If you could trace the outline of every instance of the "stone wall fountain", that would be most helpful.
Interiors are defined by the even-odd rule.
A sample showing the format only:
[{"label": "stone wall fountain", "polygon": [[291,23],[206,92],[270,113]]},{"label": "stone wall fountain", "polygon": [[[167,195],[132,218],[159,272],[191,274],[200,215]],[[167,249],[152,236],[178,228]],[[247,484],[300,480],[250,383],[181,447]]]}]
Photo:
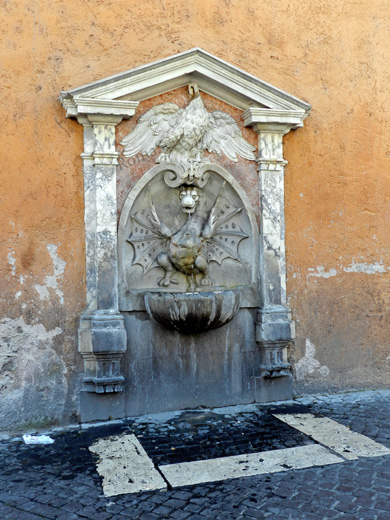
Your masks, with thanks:
[{"label": "stone wall fountain", "polygon": [[[84,127],[84,164],[87,276],[87,308],[80,321],[79,350],[85,361],[84,389],[81,393],[80,410],[83,421],[199,406],[218,406],[291,397],[291,367],[287,358],[287,349],[294,336],[294,327],[286,304],[284,239],[283,134],[300,127],[310,108],[307,104],[198,49],[61,94],[68,117],[75,117]],[[169,102],[152,102],[127,133],[120,127],[120,141],[115,141],[115,128],[122,120],[131,118],[142,102],[171,91]],[[116,171],[119,158],[145,157],[145,168],[128,190],[122,182],[132,176],[132,167],[121,168],[116,187]],[[241,134],[246,125],[258,138],[258,150]],[[116,217],[116,195],[125,192],[118,223]],[[257,187],[248,191],[249,183],[243,182],[247,176],[259,175]],[[205,105],[206,97],[210,105],[215,98],[226,110],[208,110]],[[180,106],[172,101],[176,93],[188,101]],[[241,109],[243,124],[231,115]]]},{"label": "stone wall fountain", "polygon": [[[254,244],[252,229],[257,227],[253,213],[250,218],[237,195],[225,179],[229,174],[212,164],[191,163],[180,165],[166,163],[162,172],[158,167],[157,172],[141,191],[129,213],[125,204],[120,225],[120,233],[127,233],[130,226],[130,234],[127,240],[133,247],[133,259],[130,266],[125,259],[132,256],[129,248],[120,255],[124,268],[123,287],[128,282],[132,288],[143,286],[146,290],[144,297],[145,307],[150,317],[167,328],[188,334],[198,334],[224,325],[233,319],[240,306],[240,291],[245,286],[250,287],[252,279],[256,278],[251,261]],[[239,247],[242,241],[250,239],[246,248],[242,248],[245,257],[240,256]],[[161,268],[165,274],[157,279],[152,267]],[[164,216],[169,225],[160,218],[159,214]],[[153,284],[160,289],[150,291]],[[192,172],[197,169],[197,176],[192,177]],[[161,208],[156,209],[154,198]]]}]

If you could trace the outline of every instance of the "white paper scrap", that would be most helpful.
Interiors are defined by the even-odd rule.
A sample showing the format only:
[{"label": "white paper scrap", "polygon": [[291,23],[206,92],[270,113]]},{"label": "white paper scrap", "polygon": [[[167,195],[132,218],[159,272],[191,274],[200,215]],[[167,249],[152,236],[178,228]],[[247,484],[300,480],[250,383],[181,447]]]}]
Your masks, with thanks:
[{"label": "white paper scrap", "polygon": [[23,441],[27,444],[50,444],[54,443],[54,439],[46,435],[41,435],[35,436],[27,434],[23,435]]}]

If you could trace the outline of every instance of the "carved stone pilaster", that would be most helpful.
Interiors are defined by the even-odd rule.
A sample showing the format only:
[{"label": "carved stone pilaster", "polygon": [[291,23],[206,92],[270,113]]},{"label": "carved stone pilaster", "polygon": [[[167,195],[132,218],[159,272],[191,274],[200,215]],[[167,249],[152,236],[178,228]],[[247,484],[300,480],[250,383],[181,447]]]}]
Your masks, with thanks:
[{"label": "carved stone pilaster", "polygon": [[[138,102],[82,99],[68,95],[61,100],[68,117],[75,117],[84,128],[84,152],[82,153],[84,177],[86,248],[86,308],[80,320],[79,337],[79,351],[84,360],[84,391],[88,393],[108,394],[122,392],[124,379],[121,373],[121,360],[126,349],[126,334],[123,323],[123,317],[119,314],[118,299],[117,224],[116,215],[116,167],[118,154],[115,147],[115,128],[118,123],[134,114]],[[81,415],[87,417],[91,403],[83,395],[81,401]]]},{"label": "carved stone pilaster", "polygon": [[287,307],[286,290],[285,245],[284,188],[284,168],[287,163],[283,157],[283,136],[291,130],[300,127],[305,116],[304,110],[298,110],[293,113],[279,110],[269,110],[250,107],[243,115],[245,124],[252,126],[259,136],[259,155],[258,162],[260,206],[260,276],[262,305],[258,312],[256,326],[256,341],[260,349],[261,355],[260,375],[256,379],[256,400],[261,402],[292,397],[291,368],[287,358],[287,347],[295,338],[295,327],[291,317],[290,311]]},{"label": "carved stone pilaster", "polygon": [[[295,336],[295,325],[291,318],[290,312],[283,306],[274,305],[267,308],[263,308],[258,311],[256,326],[256,341],[259,346],[261,355],[260,373],[259,380],[256,385],[257,400],[267,402],[270,398],[270,387],[272,387],[272,400],[290,398],[292,389],[291,384],[291,365],[288,361],[287,356],[287,347],[293,340]],[[276,392],[274,380],[277,378],[282,378]]]},{"label": "carved stone pilaster", "polygon": [[84,382],[86,392],[107,393],[122,391],[124,378],[121,374],[120,363],[126,348],[126,335],[123,323],[123,319],[118,310],[118,278],[116,216],[116,175],[117,153],[115,149],[115,127],[122,120],[122,116],[103,114],[88,114],[83,120],[87,147],[83,155],[85,180],[85,207],[87,266],[87,310],[81,317],[79,333],[79,351],[84,360]]}]

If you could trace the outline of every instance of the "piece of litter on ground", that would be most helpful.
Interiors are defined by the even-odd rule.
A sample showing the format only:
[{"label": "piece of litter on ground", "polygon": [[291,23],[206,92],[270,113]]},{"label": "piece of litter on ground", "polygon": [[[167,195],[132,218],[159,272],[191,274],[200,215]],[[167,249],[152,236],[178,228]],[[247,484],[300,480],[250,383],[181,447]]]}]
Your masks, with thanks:
[{"label": "piece of litter on ground", "polygon": [[39,435],[37,436],[25,434],[24,436],[23,434],[23,441],[27,444],[50,444],[54,443],[54,439],[46,435]]}]

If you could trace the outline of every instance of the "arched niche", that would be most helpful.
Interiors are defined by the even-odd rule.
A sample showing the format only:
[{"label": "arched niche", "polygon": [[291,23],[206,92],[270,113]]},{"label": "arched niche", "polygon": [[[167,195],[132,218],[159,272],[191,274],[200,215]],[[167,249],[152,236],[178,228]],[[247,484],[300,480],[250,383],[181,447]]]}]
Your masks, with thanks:
[{"label": "arched niche", "polygon": [[[129,194],[124,204],[119,221],[118,241],[119,293],[121,311],[134,311],[145,310],[144,297],[146,292],[186,292],[190,290],[205,291],[214,291],[228,289],[240,291],[240,307],[259,307],[259,233],[253,209],[245,192],[232,175],[219,165],[210,163],[202,165],[202,174],[200,179],[195,179],[193,185],[197,191],[199,198],[194,214],[189,217],[182,209],[180,201],[180,192],[183,187],[188,185],[180,181],[180,164],[160,164],[150,169],[136,184]],[[166,287],[158,286],[158,281],[164,274],[164,270],[154,260],[159,249],[157,240],[151,240],[145,234],[145,242],[141,244],[130,239],[135,233],[144,230],[138,223],[143,222],[151,227],[151,208],[152,204],[161,221],[175,234],[179,233],[190,217],[195,222],[200,236],[208,220],[211,210],[216,207],[222,223],[216,235],[208,261],[210,278],[213,282],[206,286],[197,285],[191,288],[189,277],[177,270],[174,276],[175,282]],[[242,233],[237,238],[233,233]],[[208,246],[201,244],[202,250]]]}]

